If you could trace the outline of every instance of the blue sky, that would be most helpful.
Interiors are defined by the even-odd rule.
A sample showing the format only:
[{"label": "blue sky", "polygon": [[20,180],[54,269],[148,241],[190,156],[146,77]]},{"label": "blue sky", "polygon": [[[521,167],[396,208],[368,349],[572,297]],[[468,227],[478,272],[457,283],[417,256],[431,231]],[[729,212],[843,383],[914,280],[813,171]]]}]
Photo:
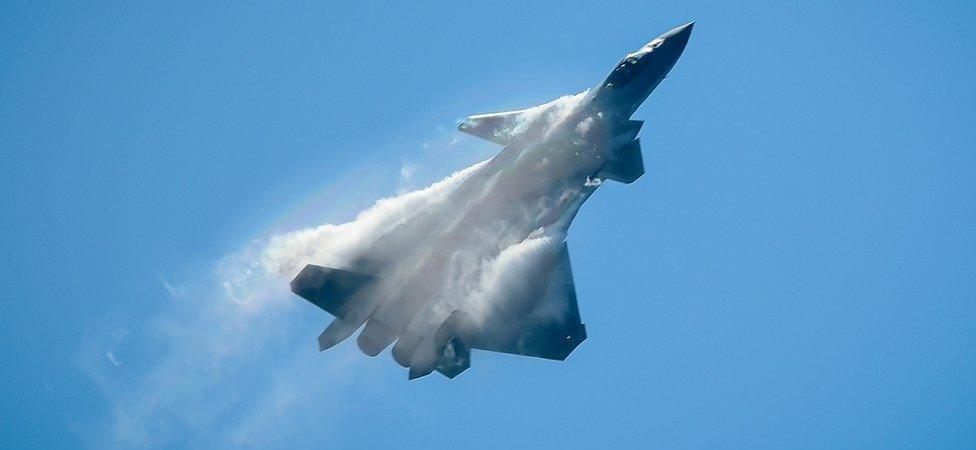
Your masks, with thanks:
[{"label": "blue sky", "polygon": [[[0,8],[0,238],[3,300],[0,304],[0,448],[222,447],[267,448],[597,448],[968,448],[976,441],[976,132],[972,124],[976,101],[975,6],[972,2],[808,2],[750,2],[434,3],[340,6],[309,2],[286,5],[169,3],[165,4],[6,2]],[[667,29],[696,19],[690,44],[675,70],[639,112],[647,176],[632,185],[607,184],[587,203],[570,232],[569,243],[582,314],[590,336],[565,363],[476,352],[472,369],[451,382],[437,375],[410,382],[388,355],[367,359],[349,342],[320,355],[313,340],[329,318],[290,297],[271,310],[239,308],[222,284],[236,279],[263,238],[303,227],[349,220],[377,199],[428,184],[492,154],[494,147],[453,133],[454,121],[472,113],[531,106],[597,83],[618,59]]]}]

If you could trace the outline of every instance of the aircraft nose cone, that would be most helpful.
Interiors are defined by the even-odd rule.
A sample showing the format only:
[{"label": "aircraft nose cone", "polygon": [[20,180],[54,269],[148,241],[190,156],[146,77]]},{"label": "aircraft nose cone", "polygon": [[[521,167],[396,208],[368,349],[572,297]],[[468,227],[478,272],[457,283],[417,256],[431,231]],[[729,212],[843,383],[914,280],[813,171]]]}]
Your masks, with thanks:
[{"label": "aircraft nose cone", "polygon": [[686,42],[689,38],[695,22],[693,21],[687,24],[677,27],[667,32],[660,37],[664,39],[670,41],[679,41]]}]

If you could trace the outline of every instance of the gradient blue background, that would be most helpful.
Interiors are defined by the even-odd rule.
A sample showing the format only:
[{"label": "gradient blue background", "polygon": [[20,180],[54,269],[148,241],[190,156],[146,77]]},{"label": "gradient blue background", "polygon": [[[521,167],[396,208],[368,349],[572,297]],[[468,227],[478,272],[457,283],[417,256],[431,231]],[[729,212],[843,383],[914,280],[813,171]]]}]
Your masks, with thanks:
[{"label": "gradient blue background", "polygon": [[[179,278],[239,247],[253,236],[318,223],[288,215],[297,200],[335,176],[354,181],[321,220],[346,220],[377,197],[397,192],[396,172],[436,128],[472,113],[525,106],[591,87],[625,54],[671,27],[696,19],[692,40],[674,72],[639,112],[647,175],[633,185],[606,184],[583,209],[569,238],[582,312],[590,337],[564,364],[478,352],[472,369],[450,383],[437,375],[413,382],[385,355],[367,363],[384,389],[339,391],[344,406],[323,418],[323,434],[297,426],[277,446],[330,448],[972,448],[976,443],[976,50],[976,3],[972,2],[691,2],[498,2],[344,6],[308,2],[286,5],[169,3],[164,4],[5,2],[0,7],[0,400],[0,448],[94,447],[112,403],[79,366],[82,342],[120,324],[135,331],[168,306],[160,278]],[[170,447],[201,447],[222,443],[204,426],[185,425],[159,444]],[[422,181],[431,181],[473,162],[476,158],[429,167]],[[152,351],[123,354],[127,364],[152,364]],[[247,380],[228,379],[241,393],[241,406],[249,401]],[[315,316],[308,346],[326,318]]]}]

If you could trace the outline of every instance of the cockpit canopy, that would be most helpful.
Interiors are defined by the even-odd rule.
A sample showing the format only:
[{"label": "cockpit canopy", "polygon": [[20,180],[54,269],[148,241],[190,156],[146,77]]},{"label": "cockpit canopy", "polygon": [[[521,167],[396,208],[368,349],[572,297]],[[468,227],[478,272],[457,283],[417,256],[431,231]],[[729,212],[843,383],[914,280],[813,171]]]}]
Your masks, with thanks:
[{"label": "cockpit canopy", "polygon": [[629,56],[622,61],[611,73],[608,77],[607,80],[608,87],[622,87],[628,84],[638,75],[639,71],[638,64],[640,58],[633,56]]},{"label": "cockpit canopy", "polygon": [[659,47],[664,43],[664,39],[659,37],[655,39],[636,51],[627,55],[624,59],[612,72],[607,79],[608,87],[621,87],[626,85],[635,79],[640,71],[641,61],[645,59],[647,55]]}]

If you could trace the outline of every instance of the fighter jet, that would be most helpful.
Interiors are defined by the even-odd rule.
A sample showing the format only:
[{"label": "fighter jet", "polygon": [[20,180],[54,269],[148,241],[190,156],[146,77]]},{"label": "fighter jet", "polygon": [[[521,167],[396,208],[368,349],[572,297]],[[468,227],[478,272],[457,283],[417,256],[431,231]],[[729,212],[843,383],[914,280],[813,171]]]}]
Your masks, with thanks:
[{"label": "fighter jet", "polygon": [[356,343],[363,352],[373,357],[392,344],[394,361],[409,369],[410,380],[437,371],[452,379],[469,367],[472,348],[563,361],[588,336],[580,317],[565,238],[568,228],[582,205],[606,179],[630,184],[645,174],[638,133],[643,123],[630,117],[663,80],[684,51],[693,27],[693,22],[668,31],[623,58],[598,85],[572,97],[521,110],[472,115],[460,123],[458,130],[504,146],[496,156],[470,171],[447,194],[440,207],[416,211],[411,218],[372,239],[369,248],[356,255],[344,268],[307,264],[291,282],[291,291],[336,317],[318,338],[320,351],[334,346],[362,327]]}]

